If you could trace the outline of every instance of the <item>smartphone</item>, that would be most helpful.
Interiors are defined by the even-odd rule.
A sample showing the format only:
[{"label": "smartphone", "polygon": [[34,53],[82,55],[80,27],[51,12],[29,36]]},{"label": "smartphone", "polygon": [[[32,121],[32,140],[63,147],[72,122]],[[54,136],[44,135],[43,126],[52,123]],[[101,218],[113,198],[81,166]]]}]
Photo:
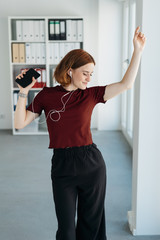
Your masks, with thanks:
[{"label": "smartphone", "polygon": [[40,74],[32,68],[31,68],[26,72],[27,73],[22,76],[24,77],[20,79],[16,78],[15,80],[18,84],[24,88],[28,86],[28,85],[32,83],[32,78],[33,76],[36,80],[40,75]]}]

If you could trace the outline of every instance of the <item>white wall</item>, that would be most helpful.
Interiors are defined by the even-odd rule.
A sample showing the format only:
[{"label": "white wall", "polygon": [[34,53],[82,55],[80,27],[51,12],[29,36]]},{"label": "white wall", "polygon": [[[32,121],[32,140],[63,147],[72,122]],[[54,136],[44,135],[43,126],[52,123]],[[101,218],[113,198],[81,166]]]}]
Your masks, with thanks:
[{"label": "white wall", "polygon": [[[2,33],[0,40],[0,71],[1,75],[0,82],[1,86],[0,91],[0,115],[4,114],[6,118],[0,120],[0,129],[7,129],[11,128],[11,102],[9,72],[9,63],[8,40],[8,16],[83,16],[85,21],[85,27],[84,29],[85,39],[84,49],[93,55],[97,63],[94,72],[92,81],[89,86],[96,85],[103,85],[118,81],[120,80],[121,72],[120,64],[121,48],[121,29],[122,15],[121,6],[119,2],[112,0],[69,0],[68,1],[62,0],[47,0],[39,2],[38,0],[33,1],[29,0],[28,1],[20,0],[0,1],[0,28]],[[117,95],[117,97],[109,101],[105,104],[98,104],[95,108],[93,114],[91,127],[95,128],[97,125],[99,129],[112,130],[120,129],[120,103],[121,97]],[[98,38],[100,47],[98,52]],[[98,33],[98,25],[100,27]],[[99,67],[99,74],[98,74],[98,65]],[[103,8],[103,7],[105,7],[105,13]],[[99,118],[98,115],[98,109],[99,113]]]},{"label": "white wall", "polygon": [[160,31],[158,23],[160,22],[160,0],[155,0],[153,5],[153,2],[149,0],[137,0],[137,25],[140,25],[147,38],[147,43],[142,57],[141,64],[135,85],[135,103],[134,126],[133,149],[133,178],[132,201],[132,209],[130,217],[131,229],[135,235],[160,235],[160,158],[160,151],[159,147],[160,141],[160,113],[159,109],[160,97],[160,76],[159,72],[160,66],[159,56],[160,50]]},{"label": "white wall", "polygon": [[[7,129],[11,128],[11,104],[10,100],[11,98],[10,91],[9,68],[9,63],[8,40],[8,16],[84,16],[85,24],[84,32],[85,38],[85,44],[84,46],[85,50],[92,54],[96,61],[98,49],[97,43],[98,35],[97,37],[98,21],[98,0],[71,0],[67,1],[63,0],[55,0],[53,1],[47,0],[39,2],[38,0],[33,1],[31,0],[26,1],[20,0],[9,1],[1,1],[0,6],[0,26],[1,32],[0,45],[0,74],[1,72],[0,83],[1,86],[0,91],[0,114],[5,114],[5,119],[0,119],[0,129]],[[92,123],[93,127],[96,126],[97,119],[96,121],[97,116],[94,115]],[[96,85],[97,79],[97,73],[96,71],[93,78],[93,81]]]},{"label": "white wall", "polygon": [[[98,50],[98,78],[100,85],[105,85],[120,81],[121,79],[122,45],[122,5],[120,2],[111,0],[99,0],[99,28],[98,35],[99,39]],[[98,130],[116,130],[121,129],[120,122],[121,124],[121,94],[109,100],[104,104],[99,104],[98,125]]]}]

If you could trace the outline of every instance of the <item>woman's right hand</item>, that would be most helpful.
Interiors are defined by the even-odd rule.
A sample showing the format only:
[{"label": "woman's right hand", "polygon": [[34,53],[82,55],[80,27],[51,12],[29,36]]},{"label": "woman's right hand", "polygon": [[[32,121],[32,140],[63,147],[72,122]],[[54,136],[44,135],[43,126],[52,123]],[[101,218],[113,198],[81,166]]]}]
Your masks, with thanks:
[{"label": "woman's right hand", "polygon": [[[37,80],[33,77],[32,78],[32,83],[26,87],[24,88],[17,83],[17,84],[19,88],[21,93],[23,93],[28,94],[29,90],[33,87]],[[25,69],[25,70],[20,73],[20,74],[15,77],[19,79],[23,78],[23,74],[24,76],[29,69]]]}]

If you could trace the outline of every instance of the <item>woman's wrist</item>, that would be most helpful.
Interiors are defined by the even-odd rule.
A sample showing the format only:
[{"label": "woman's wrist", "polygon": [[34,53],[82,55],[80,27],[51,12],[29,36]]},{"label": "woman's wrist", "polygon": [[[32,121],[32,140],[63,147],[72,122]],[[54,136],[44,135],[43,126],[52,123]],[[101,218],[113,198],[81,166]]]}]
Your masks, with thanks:
[{"label": "woman's wrist", "polygon": [[140,50],[134,49],[133,54],[134,56],[142,58],[141,57],[142,55],[142,51]]},{"label": "woman's wrist", "polygon": [[20,93],[29,95],[28,94],[28,92],[30,92],[22,89],[18,92]]},{"label": "woman's wrist", "polygon": [[134,47],[134,51],[133,51],[135,54],[142,55],[143,50],[135,48]]},{"label": "woman's wrist", "polygon": [[18,96],[25,98],[29,97],[28,96],[28,92],[20,91],[19,90]]}]

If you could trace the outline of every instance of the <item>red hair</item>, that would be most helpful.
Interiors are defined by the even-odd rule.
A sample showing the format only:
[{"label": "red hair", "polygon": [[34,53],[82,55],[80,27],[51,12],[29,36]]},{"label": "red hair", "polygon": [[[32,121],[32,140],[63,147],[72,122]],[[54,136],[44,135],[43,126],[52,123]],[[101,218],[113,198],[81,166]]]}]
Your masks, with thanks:
[{"label": "red hair", "polygon": [[95,66],[95,61],[93,57],[87,52],[81,49],[74,49],[67,53],[57,66],[54,72],[53,78],[64,87],[70,84],[71,82],[71,78],[67,73],[70,68],[75,69],[80,67],[84,65],[89,63],[93,63]]}]

